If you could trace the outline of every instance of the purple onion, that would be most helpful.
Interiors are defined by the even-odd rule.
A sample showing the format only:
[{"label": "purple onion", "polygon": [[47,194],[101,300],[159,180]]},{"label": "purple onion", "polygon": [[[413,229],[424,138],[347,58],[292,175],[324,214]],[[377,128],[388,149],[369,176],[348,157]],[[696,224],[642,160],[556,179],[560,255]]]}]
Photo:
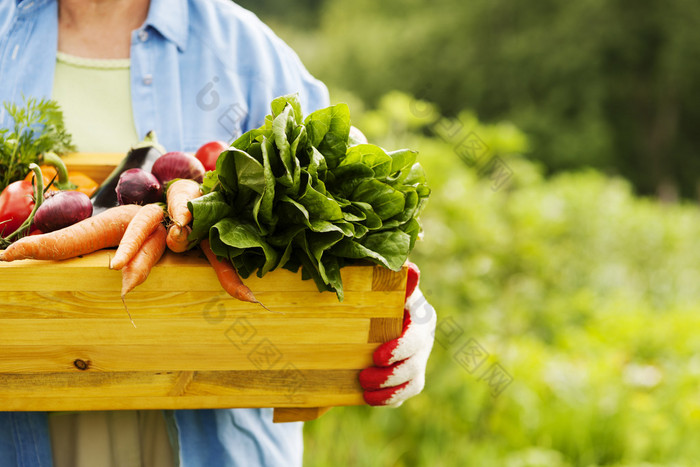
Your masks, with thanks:
[{"label": "purple onion", "polygon": [[162,201],[163,192],[162,185],[155,176],[151,173],[139,168],[134,168],[125,171],[120,175],[118,183],[116,187],[116,194],[119,205],[132,204],[144,205],[156,202]]},{"label": "purple onion", "polygon": [[57,191],[55,192],[48,192],[44,201],[35,213],[34,222],[34,226],[42,232],[46,233],[64,228],[74,224],[91,216],[93,207],[88,196],[84,193],[76,191]]},{"label": "purple onion", "polygon": [[154,176],[164,185],[169,181],[178,178],[194,180],[201,183],[205,174],[205,170],[203,165],[196,157],[180,152],[169,152],[158,158],[155,162],[151,171]]}]

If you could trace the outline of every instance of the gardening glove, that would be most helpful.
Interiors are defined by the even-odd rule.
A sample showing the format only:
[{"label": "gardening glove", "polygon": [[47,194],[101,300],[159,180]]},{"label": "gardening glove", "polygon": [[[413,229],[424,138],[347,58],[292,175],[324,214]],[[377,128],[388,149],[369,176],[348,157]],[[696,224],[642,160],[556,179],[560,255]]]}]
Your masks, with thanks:
[{"label": "gardening glove", "polygon": [[402,335],[398,338],[385,343],[376,349],[373,355],[374,366],[361,371],[359,380],[364,392],[364,399],[369,405],[398,407],[407,399],[420,393],[424,387],[426,367],[434,340],[436,321],[436,312],[426,300],[418,287],[420,272],[415,264],[409,263]]}]

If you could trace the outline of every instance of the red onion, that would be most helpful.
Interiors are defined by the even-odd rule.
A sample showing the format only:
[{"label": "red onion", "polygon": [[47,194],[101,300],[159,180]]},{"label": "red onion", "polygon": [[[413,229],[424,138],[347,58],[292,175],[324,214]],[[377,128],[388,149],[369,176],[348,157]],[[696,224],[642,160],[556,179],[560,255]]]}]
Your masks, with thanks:
[{"label": "red onion", "polygon": [[93,207],[88,196],[84,193],[76,191],[59,191],[55,192],[47,192],[47,197],[35,213],[34,222],[34,226],[43,233],[46,233],[67,227],[91,216]]},{"label": "red onion", "polygon": [[139,168],[134,168],[124,171],[120,176],[116,188],[116,194],[119,205],[132,204],[137,204],[142,205],[162,201],[163,192],[162,185],[155,176],[151,173]]},{"label": "red onion", "polygon": [[151,172],[159,180],[161,184],[165,185],[168,181],[179,178],[186,179],[191,179],[201,183],[205,174],[205,169],[201,162],[193,156],[180,152],[169,152],[158,158],[153,165]]}]

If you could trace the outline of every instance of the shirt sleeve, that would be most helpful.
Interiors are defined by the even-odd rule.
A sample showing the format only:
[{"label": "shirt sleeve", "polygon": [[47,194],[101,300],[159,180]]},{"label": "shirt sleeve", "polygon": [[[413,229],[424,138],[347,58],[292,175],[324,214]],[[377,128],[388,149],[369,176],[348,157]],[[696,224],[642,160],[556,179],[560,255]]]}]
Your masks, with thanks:
[{"label": "shirt sleeve", "polygon": [[244,131],[258,127],[263,123],[266,115],[270,113],[270,103],[274,98],[288,94],[297,93],[305,116],[312,112],[330,104],[329,93],[324,83],[312,76],[303,64],[294,50],[280,38],[251,12],[232,3],[232,8],[235,12],[235,19],[230,23],[237,31],[234,41],[236,43],[238,66],[243,75],[248,77],[252,84],[249,90],[248,117]]},{"label": "shirt sleeve", "polygon": [[[292,89],[299,89],[300,98],[303,111],[307,115],[312,112],[330,105],[329,93],[327,87],[323,83],[312,76],[304,66],[296,54],[284,44],[288,50],[284,53],[286,60],[286,68],[288,71],[284,76],[294,76],[297,78],[291,83],[284,83],[285,86]],[[277,90],[280,96],[286,93],[284,88]]]},{"label": "shirt sleeve", "polygon": [[251,93],[251,100],[249,104],[249,112],[248,129],[255,128],[263,124],[265,116],[270,113],[270,103],[274,98],[284,95],[298,93],[304,117],[312,112],[330,105],[329,93],[327,87],[308,72],[298,57],[285,43],[278,50],[280,61],[277,69],[272,73],[275,78],[265,79],[259,83],[260,87]]},{"label": "shirt sleeve", "polygon": [[3,41],[4,37],[7,33],[14,16],[16,5],[14,1],[8,0],[0,0],[0,43]]}]

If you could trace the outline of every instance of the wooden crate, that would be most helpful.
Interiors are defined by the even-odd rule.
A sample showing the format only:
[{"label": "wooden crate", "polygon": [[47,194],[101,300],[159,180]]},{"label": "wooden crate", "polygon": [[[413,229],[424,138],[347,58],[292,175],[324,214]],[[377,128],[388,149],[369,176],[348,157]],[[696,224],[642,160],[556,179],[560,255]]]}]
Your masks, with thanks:
[{"label": "wooden crate", "polygon": [[[0,264],[0,411],[34,411],[275,407],[275,421],[310,420],[323,413],[325,407],[364,404],[357,377],[360,370],[372,365],[372,353],[380,343],[397,337],[401,331],[406,274],[371,265],[345,267],[342,271],[346,299],[341,304],[333,293],[319,293],[313,281],[302,281],[300,275],[279,269],[262,278],[252,277],[245,281],[255,294],[271,311],[231,298],[222,290],[211,267],[198,250],[182,254],[167,253],[150,274],[148,280],[127,296],[127,305],[137,327],[133,327],[119,296],[121,273],[107,268],[113,250],[104,250],[78,258],[58,262],[26,260]],[[83,154],[68,158],[68,164],[102,180],[118,156],[92,155],[96,160],[109,160],[108,164],[90,165],[90,156]],[[94,165],[103,175],[90,169]]]}]

